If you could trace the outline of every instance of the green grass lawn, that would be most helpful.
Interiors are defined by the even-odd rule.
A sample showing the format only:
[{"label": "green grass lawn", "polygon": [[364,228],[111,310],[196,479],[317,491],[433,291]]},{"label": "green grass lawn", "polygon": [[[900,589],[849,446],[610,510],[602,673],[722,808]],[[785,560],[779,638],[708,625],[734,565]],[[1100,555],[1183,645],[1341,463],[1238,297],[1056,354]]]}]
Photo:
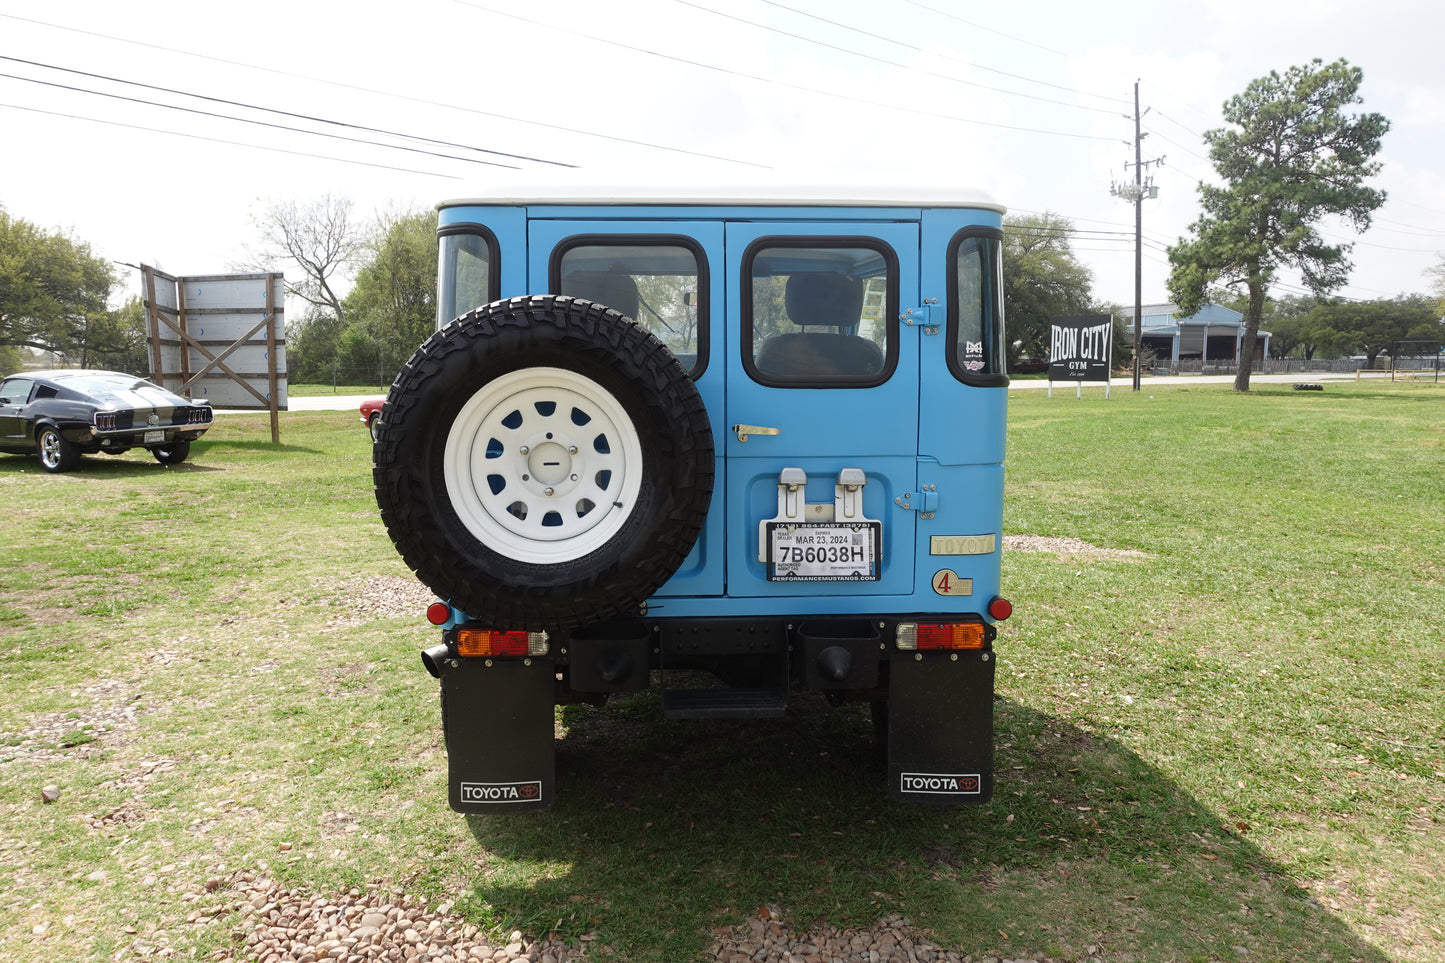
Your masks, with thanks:
[{"label": "green grass lawn", "polygon": [[1005,534],[1064,536],[1125,553],[1005,553],[1005,588],[1017,611],[998,636],[997,789],[989,805],[947,812],[888,803],[865,711],[840,710],[800,697],[783,721],[748,725],[663,723],[652,695],[559,714],[559,804],[536,817],[461,817],[447,809],[436,688],[415,653],[436,638],[421,616],[425,601],[389,544],[371,496],[369,443],[351,411],[283,414],[281,446],[271,445],[267,415],[223,415],[186,464],[168,469],[141,455],[87,458],[75,474],[46,476],[33,458],[0,457],[0,783],[0,960],[131,960],[138,939],[199,960],[234,945],[235,913],[195,917],[209,883],[258,866],[286,884],[327,896],[378,881],[454,905],[471,923],[588,940],[591,956],[666,961],[698,958],[720,928],[776,903],[795,921],[858,926],[900,912],[944,945],[979,957],[1082,956],[1091,944],[1114,960],[1445,960],[1445,703],[1441,671],[1445,610],[1445,389],[1431,384],[1331,383],[1319,394],[1263,384],[1243,397],[1223,386],[1163,387],[1081,399],[1020,390],[1011,397]]}]

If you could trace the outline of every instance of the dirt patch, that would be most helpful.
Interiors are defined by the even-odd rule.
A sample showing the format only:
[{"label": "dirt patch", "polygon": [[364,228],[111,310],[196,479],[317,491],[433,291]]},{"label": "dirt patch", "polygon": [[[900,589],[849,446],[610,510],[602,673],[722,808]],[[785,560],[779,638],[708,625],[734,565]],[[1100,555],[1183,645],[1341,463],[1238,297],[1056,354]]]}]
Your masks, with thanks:
[{"label": "dirt patch", "polygon": [[36,717],[14,737],[6,740],[6,757],[36,762],[58,759],[63,753],[77,753],[82,757],[93,755],[106,744],[114,748],[117,740],[133,729],[136,723],[138,694],[133,692],[129,684],[118,680],[105,680],[86,687],[83,691],[94,703],[81,709],[48,713]]},{"label": "dirt patch", "polygon": [[1100,547],[1076,538],[1021,534],[1004,536],[1003,547],[1006,551],[1023,551],[1054,554],[1062,558],[1085,558],[1115,560],[1137,560],[1149,557],[1147,553],[1141,551]]},{"label": "dirt patch", "polygon": [[415,579],[401,576],[375,576],[338,586],[334,582],[326,583],[323,587],[341,594],[324,601],[337,609],[336,616],[328,620],[328,627],[333,629],[359,625],[372,620],[408,615],[423,617],[426,609],[437,597],[433,591]]}]

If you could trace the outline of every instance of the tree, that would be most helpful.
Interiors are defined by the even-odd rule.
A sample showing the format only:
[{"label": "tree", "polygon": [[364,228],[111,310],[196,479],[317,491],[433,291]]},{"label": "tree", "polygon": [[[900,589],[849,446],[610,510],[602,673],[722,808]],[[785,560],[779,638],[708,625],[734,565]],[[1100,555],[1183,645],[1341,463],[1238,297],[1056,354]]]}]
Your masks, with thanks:
[{"label": "tree", "polygon": [[[1306,359],[1311,357],[1315,347],[1307,332],[1306,318],[1317,303],[1313,297],[1306,295],[1286,295],[1281,297],[1270,297],[1266,299],[1261,315],[1261,328],[1270,332],[1269,349],[1273,358],[1285,358],[1297,349],[1303,348]],[[1248,296],[1218,297],[1215,302],[1244,314],[1248,308]]]},{"label": "tree", "polygon": [[365,353],[367,344],[373,347],[378,366],[389,373],[398,368],[435,329],[438,250],[436,236],[437,212],[425,210],[411,213],[391,213],[383,215],[373,236],[366,243],[363,256],[368,260],[357,272],[355,285],[344,301],[347,319],[341,346],[352,353]]},{"label": "tree", "polygon": [[301,272],[299,280],[293,272],[287,275],[287,293],[333,313],[344,321],[344,303],[340,287],[346,272],[363,248],[364,237],[352,218],[352,200],[327,194],[306,204],[291,200],[270,202],[256,221],[260,234],[259,246],[247,249],[248,258],[241,269],[262,272],[274,271],[282,262],[291,261]]},{"label": "tree", "polygon": [[1005,319],[1010,340],[1019,344],[1012,357],[1048,357],[1049,318],[1082,314],[1090,312],[1092,273],[1074,257],[1069,240],[1074,230],[1072,221],[1050,212],[1004,219],[1003,278]]},{"label": "tree", "polygon": [[1334,301],[1317,306],[1307,317],[1307,326],[1322,340],[1327,340],[1331,346],[1345,353],[1362,354],[1366,357],[1366,366],[1373,368],[1380,353],[1388,351],[1396,341],[1408,338],[1442,339],[1442,327],[1433,298],[1416,294],[1365,302]]},{"label": "tree", "polygon": [[138,296],[131,296],[121,308],[109,311],[92,319],[87,334],[83,367],[105,368],[143,376],[149,371],[150,363],[148,352],[149,340],[144,303]]},{"label": "tree", "polygon": [[46,231],[25,220],[12,217],[0,207],[0,345],[26,347],[59,354],[84,366],[93,328],[103,326],[108,314],[107,302],[117,279],[110,262],[93,254],[88,244],[58,232]]},{"label": "tree", "polygon": [[288,380],[295,383],[322,383],[332,381],[342,332],[341,322],[332,314],[311,306],[305,315],[293,324],[288,319],[287,332],[287,354]]},{"label": "tree", "polygon": [[1224,186],[1199,184],[1202,215],[1191,227],[1192,236],[1168,248],[1172,268],[1167,287],[1182,316],[1193,314],[1205,303],[1207,288],[1216,281],[1247,292],[1244,343],[1234,390],[1248,391],[1256,340],[1267,293],[1280,268],[1295,267],[1310,291],[1320,298],[1344,284],[1351,267],[1348,255],[1352,245],[1328,245],[1315,227],[1324,217],[1340,217],[1362,232],[1369,227],[1372,212],[1385,202],[1385,193],[1364,183],[1381,168],[1373,158],[1390,123],[1379,113],[1345,115],[1346,107],[1361,102],[1358,93],[1363,73],[1342,59],[1325,66],[1320,59],[1259,79],[1224,104],[1224,118],[1232,127],[1207,131],[1210,158]]},{"label": "tree", "polygon": [[1432,289],[1437,297],[1436,310],[1439,315],[1445,316],[1445,257],[1440,263],[1427,269],[1424,273],[1432,279]]}]

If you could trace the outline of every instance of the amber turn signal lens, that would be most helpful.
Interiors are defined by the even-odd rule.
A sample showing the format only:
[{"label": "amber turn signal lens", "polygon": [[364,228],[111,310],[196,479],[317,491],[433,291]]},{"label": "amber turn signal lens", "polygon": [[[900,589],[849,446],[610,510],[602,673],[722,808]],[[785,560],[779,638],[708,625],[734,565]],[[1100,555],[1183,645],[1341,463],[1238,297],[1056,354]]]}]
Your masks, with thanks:
[{"label": "amber turn signal lens", "polygon": [[984,648],[986,632],[984,624],[975,622],[936,624],[918,623],[916,637],[918,650],[976,650]]},{"label": "amber turn signal lens", "polygon": [[504,632],[484,629],[464,628],[457,631],[455,643],[459,655],[468,657],[525,656],[529,654],[529,634],[525,631],[516,631]]}]

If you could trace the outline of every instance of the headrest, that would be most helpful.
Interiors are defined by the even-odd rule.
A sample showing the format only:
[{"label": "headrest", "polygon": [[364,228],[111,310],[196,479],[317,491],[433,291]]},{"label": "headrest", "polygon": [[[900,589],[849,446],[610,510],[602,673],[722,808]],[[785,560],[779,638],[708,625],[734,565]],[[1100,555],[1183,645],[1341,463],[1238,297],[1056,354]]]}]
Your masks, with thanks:
[{"label": "headrest", "polygon": [[789,318],[797,325],[853,326],[858,323],[861,315],[864,292],[864,282],[856,278],[833,272],[795,273],[788,278],[785,294],[785,305]]},{"label": "headrest", "polygon": [[633,319],[637,318],[639,307],[639,294],[635,281],[630,275],[607,271],[573,271],[562,278],[562,294],[586,299],[606,305]]}]

